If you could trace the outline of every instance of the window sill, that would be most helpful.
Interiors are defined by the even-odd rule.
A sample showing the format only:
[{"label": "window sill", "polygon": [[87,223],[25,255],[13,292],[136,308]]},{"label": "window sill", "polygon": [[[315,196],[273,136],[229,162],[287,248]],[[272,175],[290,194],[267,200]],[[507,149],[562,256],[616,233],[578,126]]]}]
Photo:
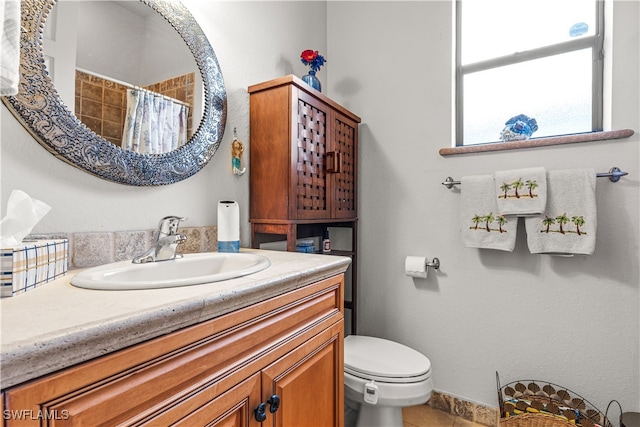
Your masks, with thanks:
[{"label": "window sill", "polygon": [[442,148],[438,151],[441,156],[447,156],[472,153],[479,153],[528,148],[533,148],[574,143],[588,142],[608,140],[627,138],[633,135],[634,131],[630,129],[621,129],[623,130],[595,132],[543,138],[520,141],[499,142],[465,146]]}]

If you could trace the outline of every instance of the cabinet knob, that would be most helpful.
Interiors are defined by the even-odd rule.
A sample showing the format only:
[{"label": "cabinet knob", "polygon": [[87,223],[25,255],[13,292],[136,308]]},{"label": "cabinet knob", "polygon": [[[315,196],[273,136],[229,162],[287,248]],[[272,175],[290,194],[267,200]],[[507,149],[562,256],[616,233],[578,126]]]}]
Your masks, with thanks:
[{"label": "cabinet knob", "polygon": [[257,422],[262,422],[266,420],[266,404],[264,403],[260,403],[257,408],[254,409],[254,416]]},{"label": "cabinet knob", "polygon": [[270,406],[269,410],[271,413],[275,413],[279,408],[280,404],[280,398],[278,395],[274,394],[266,401],[268,402]]},{"label": "cabinet knob", "polygon": [[266,412],[267,404],[269,404],[269,413],[275,413],[279,409],[281,400],[277,394],[273,394],[267,401],[267,403],[260,403],[254,410],[254,416],[257,422],[262,422],[266,420]]}]

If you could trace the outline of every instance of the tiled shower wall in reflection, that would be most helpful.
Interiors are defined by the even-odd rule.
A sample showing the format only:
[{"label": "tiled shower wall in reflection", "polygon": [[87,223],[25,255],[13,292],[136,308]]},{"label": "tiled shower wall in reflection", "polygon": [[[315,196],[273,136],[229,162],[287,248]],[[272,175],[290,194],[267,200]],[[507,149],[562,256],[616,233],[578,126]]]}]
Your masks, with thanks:
[{"label": "tiled shower wall in reflection", "polygon": [[[41,239],[64,238],[69,239],[69,269],[91,267],[118,261],[129,260],[143,253],[152,246],[157,237],[157,229],[147,230],[100,232],[32,234],[27,237],[31,239]],[[177,253],[188,253],[209,252],[217,250],[217,226],[205,226],[203,227],[188,227],[180,228],[178,232],[188,237],[186,242],[178,246]]]},{"label": "tiled shower wall in reflection", "polygon": [[117,83],[76,70],[75,91],[75,115],[90,129],[115,145],[121,146],[122,136],[126,111],[126,87]]},{"label": "tiled shower wall in reflection", "polygon": [[[86,126],[115,145],[121,146],[127,105],[126,96],[127,87],[116,82],[76,70],[75,91],[75,114]],[[189,110],[187,122],[187,138],[192,136],[193,108],[195,85],[195,73],[190,73],[169,79],[144,87],[147,89],[189,104]]]}]

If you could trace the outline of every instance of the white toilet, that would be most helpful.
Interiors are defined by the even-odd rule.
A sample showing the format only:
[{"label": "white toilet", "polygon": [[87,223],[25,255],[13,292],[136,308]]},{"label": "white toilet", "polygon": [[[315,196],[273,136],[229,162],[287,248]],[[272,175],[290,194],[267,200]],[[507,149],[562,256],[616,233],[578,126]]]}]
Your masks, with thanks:
[{"label": "white toilet", "polygon": [[[430,398],[433,387],[431,376],[431,364],[428,358],[417,351],[404,345],[384,339],[366,336],[350,335],[344,339],[344,376],[346,412],[357,410],[356,427],[403,427],[402,407],[426,403]],[[345,415],[345,425],[349,424],[349,415]]]}]

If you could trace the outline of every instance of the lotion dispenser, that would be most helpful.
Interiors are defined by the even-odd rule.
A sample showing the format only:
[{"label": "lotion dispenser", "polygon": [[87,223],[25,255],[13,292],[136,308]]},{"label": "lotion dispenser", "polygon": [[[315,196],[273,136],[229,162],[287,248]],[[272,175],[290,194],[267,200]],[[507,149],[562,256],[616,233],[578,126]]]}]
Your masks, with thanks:
[{"label": "lotion dispenser", "polygon": [[240,245],[239,232],[239,204],[235,201],[224,200],[218,202],[218,219],[217,223],[218,229],[218,252],[237,253],[239,252]]}]

